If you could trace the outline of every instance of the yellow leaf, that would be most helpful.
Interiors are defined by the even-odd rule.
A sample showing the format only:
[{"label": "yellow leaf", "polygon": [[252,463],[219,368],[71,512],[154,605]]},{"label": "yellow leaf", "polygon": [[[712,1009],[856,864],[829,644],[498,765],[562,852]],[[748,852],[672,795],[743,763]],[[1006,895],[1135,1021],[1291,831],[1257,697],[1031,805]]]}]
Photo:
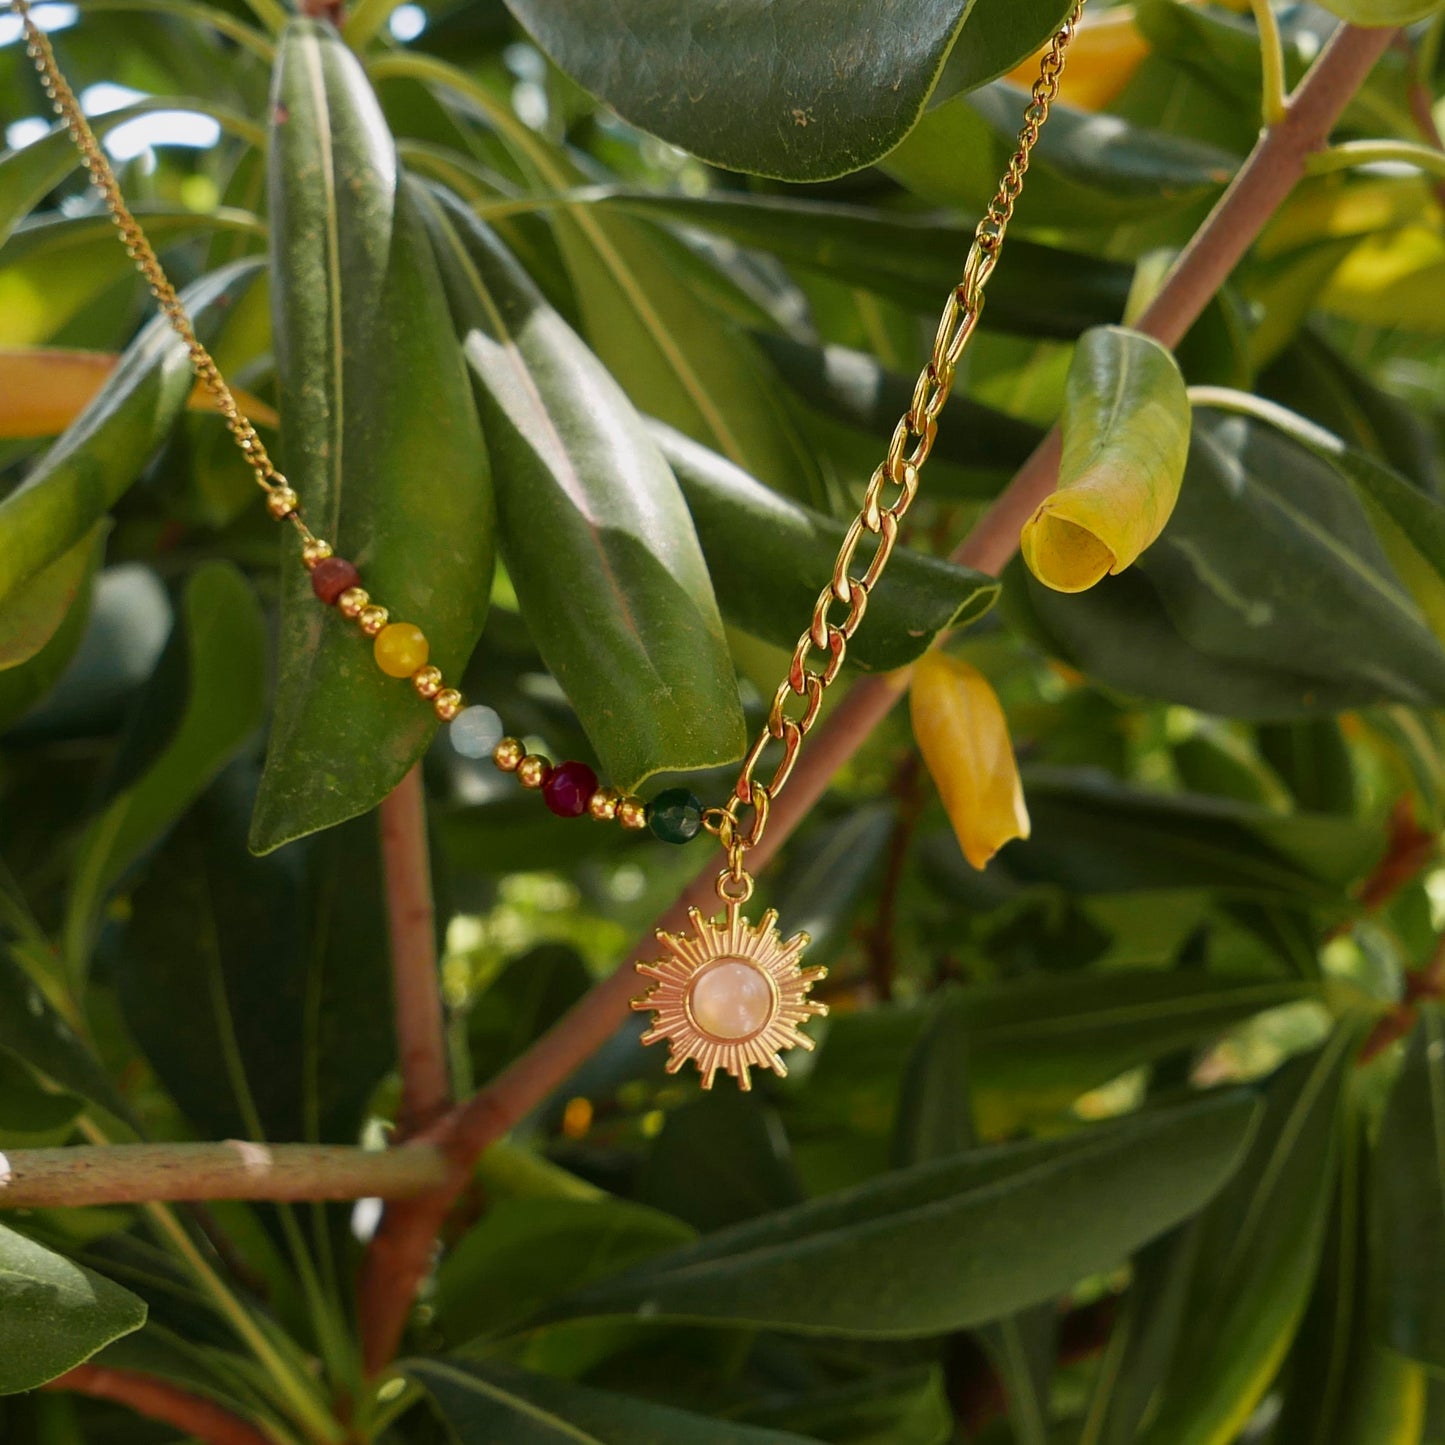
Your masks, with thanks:
[{"label": "yellow leaf", "polygon": [[[0,347],[0,440],[29,439],[55,436],[64,431],[96,396],[120,358],[112,353],[41,347]],[[276,427],[278,418],[273,408],[246,393],[234,391],[238,403],[257,425]],[[216,410],[213,397],[198,383],[188,402],[193,409]]]},{"label": "yellow leaf", "polygon": [[1042,584],[1065,593],[1080,592],[1129,566],[1160,535],[1176,504],[1188,454],[1191,414],[1187,390],[1176,362],[1167,350],[1149,337],[1118,327],[1096,327],[1081,337],[1067,381],[1059,488],[1040,505],[1023,529],[1019,543],[1025,563]]},{"label": "yellow leaf", "polygon": [[914,667],[910,695],[912,725],[919,749],[937,787],[967,861],[980,870],[1007,841],[1029,837],[1030,824],[1003,708],[988,681],[978,670],[959,659],[934,651],[925,655]]},{"label": "yellow leaf", "polygon": [[[1149,44],[1135,25],[1133,6],[1122,6],[1085,17],[1071,46],[1067,70],[1067,101],[1073,108],[1091,111],[1102,110],[1123,91],[1149,52]],[[1003,77],[1024,89],[1030,88],[1037,76],[1042,49]]]}]

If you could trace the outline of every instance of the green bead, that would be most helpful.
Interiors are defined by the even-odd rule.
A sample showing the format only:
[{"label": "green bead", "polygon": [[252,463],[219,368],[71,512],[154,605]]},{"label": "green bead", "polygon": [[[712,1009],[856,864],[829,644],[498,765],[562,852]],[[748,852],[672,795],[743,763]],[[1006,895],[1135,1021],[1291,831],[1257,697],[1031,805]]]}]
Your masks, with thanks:
[{"label": "green bead", "polygon": [[655,836],[662,841],[677,844],[685,844],[695,838],[702,829],[703,806],[699,798],[685,788],[675,788],[660,793],[649,805],[647,815],[648,825]]}]

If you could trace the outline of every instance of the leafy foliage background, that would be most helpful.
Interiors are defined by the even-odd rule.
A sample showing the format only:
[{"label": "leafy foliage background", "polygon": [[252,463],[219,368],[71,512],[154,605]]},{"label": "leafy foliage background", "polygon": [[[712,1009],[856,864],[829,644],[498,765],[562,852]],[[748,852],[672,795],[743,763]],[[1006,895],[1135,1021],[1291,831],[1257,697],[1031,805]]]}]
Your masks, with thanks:
[{"label": "leafy foliage background", "polygon": [[[1390,166],[1308,178],[1178,351],[1196,400],[1190,461],[1174,520],[1136,568],[1079,597],[1049,593],[1016,567],[1002,585],[939,560],[1053,422],[1078,335],[1135,316],[1257,136],[1259,45],[1246,16],[1212,5],[1142,0],[1109,44],[1078,54],[1044,141],[918,507],[919,522],[849,655],[870,672],[907,664],[945,630],[1002,693],[1023,764],[1034,835],[972,873],[895,716],[842,777],[762,889],[834,970],[819,1054],[752,1095],[699,1096],[624,1033],[482,1160],[415,1319],[403,1374],[362,1382],[350,1288],[369,1216],[334,1206],[39,1210],[5,1216],[0,1245],[0,1433],[21,1442],[167,1441],[175,1432],[91,1400],[27,1391],[84,1358],[165,1379],[222,1404],[276,1440],[750,1442],[1368,1443],[1445,1441],[1441,1021],[1428,970],[1445,917],[1436,847],[1443,803],[1445,244],[1438,186]],[[739,9],[637,0],[610,7],[474,1],[412,13],[361,0],[343,31],[235,2],[89,0],[55,38],[72,77],[138,91],[97,123],[109,135],[161,108],[214,119],[214,144],[140,150],[121,176],[229,377],[284,419],[277,451],[313,522],[514,731],[638,787],[680,773],[708,797],[723,792],[898,412],[1016,129],[1021,95],[1001,80],[1060,20],[1061,0],[919,3],[893,24],[879,0]],[[458,754],[310,599],[216,417],[187,406],[191,378],[56,131],[19,45],[0,47],[0,363],[26,367],[0,409],[0,1149],[126,1138],[377,1141],[398,1107],[374,805],[424,756],[441,908],[452,1063],[460,1090],[485,1083],[611,968],[700,860],[552,817]],[[1347,135],[1412,137],[1441,84],[1439,7],[1381,3],[1334,11],[1414,27],[1350,107]],[[75,397],[59,349],[125,354],[87,410],[53,445]],[[1335,16],[1281,6],[1290,75],[1301,74]],[[1361,1041],[1406,1006],[1420,1015],[1408,1037],[1362,1062]]]}]

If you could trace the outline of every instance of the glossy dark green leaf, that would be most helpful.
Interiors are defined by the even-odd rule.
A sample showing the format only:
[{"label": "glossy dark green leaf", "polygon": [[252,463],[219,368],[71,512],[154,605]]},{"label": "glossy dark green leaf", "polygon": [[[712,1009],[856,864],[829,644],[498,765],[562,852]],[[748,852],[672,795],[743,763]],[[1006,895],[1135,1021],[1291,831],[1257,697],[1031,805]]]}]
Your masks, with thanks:
[{"label": "glossy dark green leaf", "polygon": [[1254,1124],[1253,1101],[1233,1095],[1192,1103],[1058,1140],[985,1149],[896,1173],[723,1231],[564,1302],[558,1313],[728,1320],[805,1333],[885,1338],[936,1334],[983,1323],[1061,1294],[1084,1276],[1111,1267],[1126,1253],[1202,1208],[1232,1174]]},{"label": "glossy dark green leaf", "polygon": [[89,1100],[121,1118],[129,1118],[128,1107],[97,1057],[49,1002],[40,988],[8,953],[0,949],[0,1048],[24,1063],[51,1083]]},{"label": "glossy dark green leaf", "polygon": [[[783,379],[834,433],[844,428],[844,444],[856,461],[867,444],[877,448],[911,404],[913,383],[900,374],[888,371],[866,353],[838,346],[816,347],[780,336],[761,336],[758,340]],[[979,483],[968,485],[968,496],[993,496],[1003,476],[1013,475],[1043,438],[1043,429],[955,394],[946,407],[933,451],[926,486],[930,496],[952,496],[962,492],[945,468],[955,467],[981,476]]]},{"label": "glossy dark green leaf", "polygon": [[1355,776],[1349,748],[1339,723],[1330,718],[1291,723],[1264,725],[1256,733],[1260,753],[1303,809],[1322,813],[1353,814],[1356,800]]},{"label": "glossy dark green leaf", "polygon": [[355,1142],[371,1095],[394,1059],[387,1005],[390,983],[375,824],[362,819],[268,859],[249,858],[243,846],[256,783],[251,767],[241,763],[228,770],[168,839],[134,893],[114,967],[125,1021],[163,1084],[202,1136]]},{"label": "glossy dark green leaf", "polygon": [[[1211,196],[1229,181],[1238,159],[1228,152],[1158,131],[1140,129],[1106,113],[1084,113],[1059,104],[1044,130],[1030,166],[1025,213],[1031,226],[1115,225],[1142,216],[1154,217]],[[943,101],[929,110],[904,142],[883,161],[883,168],[927,201],[975,209],[987,204],[1016,146],[1025,99],[1014,87],[998,84]]]},{"label": "glossy dark green leaf", "polygon": [[[829,584],[846,526],[778,495],[706,448],[658,424],[651,431],[681,485],[718,593],[718,600],[729,622],[768,642],[791,648],[810,615],[820,591]],[[914,661],[944,632],[967,624],[986,612],[999,595],[996,578],[900,547],[889,564],[887,587],[880,587],[870,601],[867,620],[849,644],[848,659],[869,671],[888,671]],[[857,574],[863,570],[864,555],[860,550]]]},{"label": "glossy dark green leaf", "polygon": [[[395,618],[420,625],[429,640],[431,660],[449,676],[458,676],[479,636],[491,592],[494,517],[486,452],[426,232],[399,180],[394,147],[361,67],[329,26],[297,20],[282,38],[274,80],[271,177],[273,310],[285,445],[282,463],[313,531],[360,568],[366,588]],[[250,843],[257,853],[369,810],[398,783],[429,743],[436,720],[405,683],[382,675],[355,629],[317,603],[288,534],[284,552],[280,672],[271,740]]]},{"label": "glossy dark green leaf", "polygon": [[33,1389],[83,1362],[109,1342],[142,1326],[146,1317],[145,1303],[126,1289],[0,1225],[0,1395]]},{"label": "glossy dark green leaf", "polygon": [[1085,771],[1035,769],[1027,771],[1025,787],[1035,832],[1029,840],[1013,845],[1001,860],[1014,875],[1030,881],[1055,883],[1081,893],[1106,893],[1151,888],[1207,888],[1237,898],[1292,897],[1326,907],[1370,869],[1384,849],[1384,834],[1376,823],[1310,814],[1287,815],[1215,799],[1186,795],[1167,796],[1124,786],[1102,774]]},{"label": "glossy dark green leaf", "polygon": [[1383,1121],[1374,1164],[1374,1206],[1371,1226],[1374,1269],[1378,1282],[1384,1338],[1394,1348],[1435,1368],[1445,1361],[1445,1300],[1441,1284],[1445,1261],[1445,1016],[1437,1005],[1424,1006]]},{"label": "glossy dark green leaf", "polygon": [[624,394],[494,238],[462,209],[420,192],[498,466],[498,515],[508,572],[542,656],[573,704],[611,781],[628,792],[656,772],[693,770],[732,761],[744,748],[741,708],[708,570],[675,479]]},{"label": "glossy dark green leaf", "polygon": [[132,735],[138,751],[122,757],[115,795],[83,835],[74,862],[64,936],[66,958],[74,971],[83,972],[100,909],[108,893],[146,850],[152,846],[258,729],[265,711],[266,641],[259,603],[241,574],[228,564],[212,562],[197,569],[187,586],[176,627]]},{"label": "glossy dark green leaf", "polygon": [[509,7],[562,70],[637,126],[724,168],[795,180],[821,180],[859,169],[887,153],[913,126],[954,43],[960,83],[976,83],[1003,72],[1044,40],[1063,12],[1058,0],[929,0],[900,17],[881,0],[846,0],[824,14],[806,0],[791,0],[725,17],[697,0],[678,6],[654,0],[626,0],[612,12],[560,8],[533,0],[508,0]]},{"label": "glossy dark green leaf", "polygon": [[1233,1440],[1265,1395],[1295,1336],[1315,1277],[1328,1219],[1337,1162],[1338,1116],[1359,1039],[1355,1027],[1341,1027],[1322,1050],[1290,1062],[1271,1082],[1259,1131],[1236,1177],[1198,1222],[1198,1256],[1182,1331],[1156,1416],[1140,1438],[1147,1445],[1196,1445]]},{"label": "glossy dark green leaf", "polygon": [[[717,191],[703,196],[625,192],[600,188],[590,194],[605,207],[698,228],[773,255],[789,265],[882,296],[929,315],[941,309],[950,290],[958,283],[974,232],[945,215],[918,215],[795,197]],[[1119,321],[1129,290],[1129,271],[1117,262],[1026,240],[1010,239],[1009,262],[989,280],[986,326],[1032,336],[1070,339],[1091,326]]]},{"label": "glossy dark green leaf", "polygon": [[[194,382],[185,348],[163,318],[157,318],[141,333],[91,404],[50,448],[20,486],[0,502],[0,606],[8,606],[39,582],[42,572],[76,549],[134,480],[181,415]],[[204,340],[209,338],[258,273],[254,263],[242,263],[211,275],[182,294]]]},{"label": "glossy dark green leaf", "polygon": [[413,1359],[404,1363],[404,1370],[427,1389],[459,1445],[490,1445],[505,1440],[508,1445],[808,1445],[803,1436],[717,1420],[640,1399],[602,1391],[561,1380],[525,1373],[502,1364]]},{"label": "glossy dark green leaf", "polygon": [[550,1300],[582,1285],[608,1278],[626,1268],[696,1237],[693,1228],[659,1211],[605,1195],[595,1199],[528,1199],[494,1203],[485,1215],[449,1253],[438,1274],[433,1302],[437,1326],[447,1341],[456,1345],[478,1337],[502,1335]]},{"label": "glossy dark green leaf", "polygon": [[1278,425],[1298,429],[1297,419],[1241,396],[1229,408],[1198,407],[1185,484],[1169,527],[1133,571],[1074,598],[1054,598],[1030,583],[1028,601],[1034,620],[1068,660],[1107,686],[1239,718],[1284,719],[1388,700],[1427,704],[1445,697],[1445,655],[1356,489],[1353,471],[1376,463],[1327,454]]},{"label": "glossy dark green leaf", "polygon": [[751,1422],[805,1433],[808,1438],[835,1442],[839,1445],[947,1445],[954,1438],[955,1422],[940,1367],[925,1366],[883,1375],[871,1374],[841,1385],[801,1393],[792,1398],[772,1399],[763,1408],[751,1410],[746,1418]]}]

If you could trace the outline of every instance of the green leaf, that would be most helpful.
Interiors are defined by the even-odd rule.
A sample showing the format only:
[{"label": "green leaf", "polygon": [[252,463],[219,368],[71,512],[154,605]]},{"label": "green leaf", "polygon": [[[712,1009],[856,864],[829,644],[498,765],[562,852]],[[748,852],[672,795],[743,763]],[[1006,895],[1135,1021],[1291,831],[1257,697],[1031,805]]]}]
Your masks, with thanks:
[{"label": "green leaf", "polygon": [[1441,1290],[1445,1269],[1445,1013],[1434,1003],[1425,1005],[1383,1120],[1374,1163],[1374,1207],[1371,1228],[1374,1272],[1377,1278],[1385,1340],[1400,1353],[1437,1368],[1445,1361],[1445,1296]]},{"label": "green leaf", "polygon": [[1162,532],[1174,511],[1189,451],[1191,411],[1184,380],[1171,353],[1153,339],[1119,326],[1093,329],[1080,339],[1069,374],[1062,425],[1063,439],[1057,492],[1041,503],[1022,530],[1020,549],[1027,566],[1041,582],[1059,592],[1080,592],[1132,565]]},{"label": "green leaf", "polygon": [[492,234],[459,206],[419,191],[498,466],[498,512],[504,555],[530,634],[574,707],[610,779],[627,792],[657,772],[694,770],[732,761],[746,744],[732,666],[703,556],[676,481],[627,399],[578,337],[547,304]]},{"label": "green leaf", "polygon": [[98,523],[88,534],[33,578],[22,594],[6,612],[0,626],[0,672],[32,660],[51,642],[76,606],[84,615],[94,573],[101,560],[104,527]]},{"label": "green leaf", "polygon": [[225,772],[166,841],[133,894],[113,967],[125,1021],[160,1080],[202,1137],[355,1142],[372,1095],[395,1058],[390,1029],[387,936],[375,823],[362,819],[299,844],[278,857],[251,858],[243,847],[257,780],[248,764],[237,764]]},{"label": "green leaf", "polygon": [[841,0],[825,14],[807,0],[786,0],[723,18],[699,0],[678,5],[652,0],[625,0],[606,13],[585,5],[559,7],[534,0],[508,0],[509,7],[561,69],[635,125],[726,169],[798,181],[828,179],[872,164],[912,129],[954,43],[960,83],[976,83],[1008,69],[1045,39],[1066,8],[1051,0],[926,0],[901,16],[881,0]]},{"label": "green leaf", "polygon": [[1081,770],[1031,769],[1025,776],[1026,793],[1035,827],[1031,839],[1012,845],[1004,859],[1010,873],[1029,881],[1056,884],[1076,893],[1097,894],[1145,889],[1207,888],[1230,897],[1263,900],[1290,898],[1328,908],[1374,865],[1384,848],[1384,834],[1379,824],[1312,814],[1288,815],[1211,798],[1160,794],[1124,786],[1102,774]]},{"label": "green leaf", "polygon": [[[95,399],[45,454],[22,484],[0,502],[0,607],[12,608],[23,593],[37,586],[44,571],[81,547],[105,512],[124,494],[182,414],[194,381],[184,345],[159,316],[142,331]],[[217,325],[257,275],[255,263],[241,263],[212,274],[184,291],[181,297],[203,340],[213,338]]]},{"label": "green leaf", "polygon": [[[1030,226],[1115,226],[1129,219],[1156,218],[1209,197],[1229,181],[1238,159],[1228,152],[1163,132],[1137,128],[1116,116],[1081,112],[1056,104],[1031,161],[1024,213]],[[1017,144],[1025,99],[1014,87],[998,84],[945,100],[928,111],[904,142],[889,154],[882,167],[920,197],[938,204],[977,209],[987,204]]]},{"label": "green leaf", "polygon": [[0,949],[0,1049],[17,1058],[53,1084],[89,1100],[121,1118],[130,1119],[128,1107],[98,1059],[53,1006],[36,983],[24,971],[8,952]]},{"label": "green leaf", "polygon": [[[828,585],[847,526],[778,495],[706,448],[667,428],[655,424],[652,432],[683,489],[727,620],[765,641],[792,649],[822,589]],[[888,583],[871,597],[867,621],[849,643],[847,658],[867,671],[889,671],[918,659],[943,632],[968,624],[987,612],[999,594],[999,583],[985,574],[900,547],[889,564]],[[854,573],[864,570],[862,553]]]},{"label": "green leaf", "polygon": [[493,1203],[486,1216],[449,1253],[438,1274],[433,1301],[436,1325],[447,1341],[458,1344],[478,1336],[503,1334],[520,1323],[532,1312],[568,1290],[609,1277],[630,1266],[695,1238],[695,1230],[664,1213],[622,1200],[604,1197],[596,1199],[530,1199]]},{"label": "green leaf", "polygon": [[121,759],[122,776],[117,793],[84,833],[75,858],[64,932],[64,953],[69,964],[78,974],[85,969],[102,902],[127,871],[164,833],[262,724],[265,703],[266,655],[264,624],[256,597],[240,573],[227,563],[211,562],[198,567],[187,586],[175,629],[155,675],[131,736],[142,751]]},{"label": "green leaf", "polygon": [[109,1342],[143,1326],[147,1306],[131,1292],[0,1225],[0,1395],[34,1389],[88,1359]]},{"label": "green leaf", "polygon": [[1159,1413],[1140,1438],[1144,1445],[1226,1445],[1235,1440],[1270,1386],[1294,1338],[1315,1277],[1328,1218],[1337,1159],[1338,1116],[1359,1039],[1355,1027],[1341,1027],[1321,1051],[1290,1062],[1272,1081],[1261,1126],[1236,1177],[1199,1221],[1198,1262],[1185,1313],[1186,1320],[1162,1394]]},{"label": "green leaf", "polygon": [[1106,580],[1084,596],[1059,599],[1031,582],[1027,599],[1035,622],[1065,658],[1108,686],[1239,718],[1285,719],[1393,699],[1419,705],[1445,700],[1445,654],[1391,560],[1352,479],[1359,467],[1379,464],[1328,454],[1294,434],[1305,422],[1239,393],[1210,393],[1220,404],[1197,408],[1186,479],[1170,526],[1129,575]]},{"label": "green leaf", "polygon": [[[490,1078],[520,1055],[530,1043],[549,1028],[590,989],[593,979],[582,957],[567,944],[543,942],[510,960],[501,972],[470,1005],[466,1017],[466,1030],[475,1078]],[[505,868],[521,871],[528,865],[508,858]]]},{"label": "green leaf", "polygon": [[[482,630],[492,579],[494,513],[485,448],[426,232],[398,178],[394,147],[361,67],[329,26],[298,20],[282,36],[274,80],[271,177],[273,309],[285,444],[284,466],[313,531],[360,568],[365,586],[393,617],[420,625],[429,640],[430,658],[449,678],[459,675]],[[425,750],[437,723],[409,686],[378,671],[353,626],[317,603],[288,535],[283,575],[281,652],[274,722],[251,838],[257,853],[368,811],[390,792]]]},{"label": "green leaf", "polygon": [[750,1410],[747,1418],[752,1422],[805,1433],[808,1438],[833,1442],[837,1445],[946,1445],[955,1438],[955,1423],[941,1368],[927,1365],[883,1375],[870,1374],[848,1383],[799,1394],[793,1398],[770,1399],[764,1407]]},{"label": "green leaf", "polygon": [[809,1445],[802,1436],[718,1420],[628,1396],[618,1395],[492,1363],[414,1359],[403,1363],[402,1369],[425,1386],[460,1445],[490,1445],[505,1440],[508,1445]]},{"label": "green leaf", "polygon": [[1253,1101],[1232,1095],[1204,1100],[1052,1141],[990,1148],[902,1171],[720,1232],[562,1303],[558,1313],[736,1322],[805,1333],[881,1338],[937,1334],[977,1325],[1061,1294],[1086,1275],[1111,1268],[1121,1256],[1197,1211],[1226,1182],[1238,1162],[1255,1118]]},{"label": "green leaf", "polygon": [[[711,232],[777,257],[786,264],[890,299],[907,308],[930,314],[941,309],[950,289],[957,285],[974,232],[946,216],[890,212],[808,198],[723,192],[692,196],[597,188],[572,195],[575,201],[591,199],[603,207]],[[990,280],[986,313],[988,327],[1035,337],[1073,338],[1090,326],[1115,322],[1122,314],[1129,289],[1129,270],[1115,261],[1011,237],[1007,263]],[[886,420],[890,428],[903,407]]]}]

